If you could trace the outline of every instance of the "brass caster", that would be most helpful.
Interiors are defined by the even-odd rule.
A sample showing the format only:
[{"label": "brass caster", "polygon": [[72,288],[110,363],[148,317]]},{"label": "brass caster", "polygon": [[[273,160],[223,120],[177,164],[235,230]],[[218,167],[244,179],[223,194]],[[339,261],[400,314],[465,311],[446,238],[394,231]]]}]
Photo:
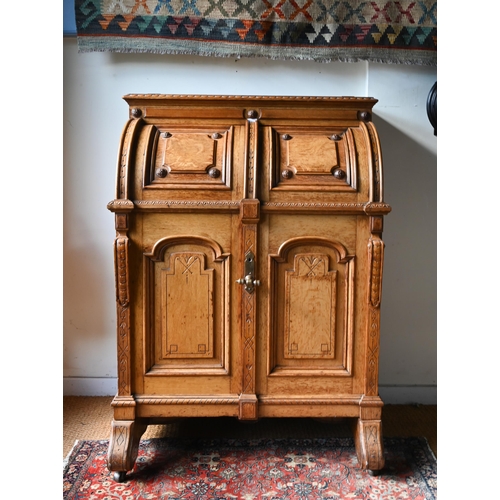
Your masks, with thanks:
[{"label": "brass caster", "polygon": [[114,473],[113,478],[116,482],[121,483],[125,481],[126,475],[126,471],[119,471]]}]

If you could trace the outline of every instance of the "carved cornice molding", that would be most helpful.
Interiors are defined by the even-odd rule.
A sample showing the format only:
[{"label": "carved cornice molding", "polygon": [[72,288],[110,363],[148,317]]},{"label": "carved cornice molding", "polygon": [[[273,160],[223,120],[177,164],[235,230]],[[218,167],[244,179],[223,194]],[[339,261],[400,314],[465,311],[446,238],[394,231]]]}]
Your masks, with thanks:
[{"label": "carved cornice molding", "polygon": [[[115,199],[108,203],[107,208],[113,212],[128,212],[134,209],[151,211],[158,210],[184,210],[203,209],[228,210],[235,213],[239,210],[241,202],[233,200],[139,200]],[[385,203],[371,202],[367,203],[359,202],[263,202],[261,205],[263,211],[276,212],[294,210],[292,211],[302,210],[310,212],[322,211],[348,213],[364,213],[370,215],[384,215],[392,211],[391,206]]]},{"label": "carved cornice molding", "polygon": [[117,199],[110,201],[107,205],[107,209],[111,211],[112,212],[129,212],[133,210],[134,208],[134,204],[131,200],[125,199]]},{"label": "carved cornice molding", "polygon": [[230,211],[235,213],[239,211],[240,202],[231,200],[134,200],[133,204],[137,209],[150,211],[167,210],[172,210],[181,211],[185,210],[189,211],[196,210],[204,210],[211,209],[225,211]]},{"label": "carved cornice molding", "polygon": [[[377,100],[371,97],[340,96],[245,96],[231,95],[229,96],[223,96],[224,101],[238,100],[236,101],[247,100],[267,101],[271,100],[284,101],[291,101],[295,102],[300,101],[306,101],[313,102],[317,101],[350,102],[369,102],[367,103],[377,102]],[[208,99],[214,99],[221,100],[223,98],[220,95],[193,95],[171,94],[167,95],[163,94],[128,94],[122,97],[124,100],[133,99],[170,100],[185,99],[200,99],[204,101]]]},{"label": "carved cornice molding", "polygon": [[354,214],[363,213],[369,215],[383,215],[391,212],[391,207],[385,203],[375,203],[371,202],[367,203],[359,202],[264,202],[262,205],[262,212],[284,212],[292,210],[295,212],[299,211],[310,212],[335,212],[345,214]]},{"label": "carved cornice molding", "polygon": [[388,214],[392,210],[391,206],[385,203],[375,202],[371,202],[364,205],[364,212],[369,215],[383,215]]}]

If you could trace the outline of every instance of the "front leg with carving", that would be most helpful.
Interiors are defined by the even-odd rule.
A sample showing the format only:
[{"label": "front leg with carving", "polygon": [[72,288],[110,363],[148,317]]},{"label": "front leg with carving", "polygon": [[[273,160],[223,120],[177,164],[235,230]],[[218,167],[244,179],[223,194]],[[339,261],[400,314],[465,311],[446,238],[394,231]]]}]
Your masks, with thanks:
[{"label": "front leg with carving", "polygon": [[363,420],[359,418],[356,425],[355,432],[355,442],[357,455],[359,464],[362,469],[367,469],[373,474],[381,470],[384,466],[384,457],[382,437],[382,425],[381,420]]},{"label": "front leg with carving", "polygon": [[114,480],[121,483],[125,480],[126,472],[133,469],[137,456],[140,439],[147,427],[147,425],[131,420],[123,421],[119,421],[113,420],[111,437],[108,452],[108,467],[109,471],[114,472]]}]

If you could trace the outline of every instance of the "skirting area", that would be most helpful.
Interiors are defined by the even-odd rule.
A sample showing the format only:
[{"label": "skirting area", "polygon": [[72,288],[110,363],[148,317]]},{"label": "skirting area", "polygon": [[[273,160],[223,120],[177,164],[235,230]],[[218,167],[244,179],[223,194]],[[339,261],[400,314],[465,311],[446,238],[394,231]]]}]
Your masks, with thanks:
[{"label": "skirting area", "polygon": [[[437,386],[416,386],[395,385],[387,386],[379,385],[379,393],[385,404],[405,405],[412,404],[433,405],[437,405]],[[117,378],[87,378],[65,377],[63,380],[63,391],[64,396],[114,396],[117,391]]]},{"label": "skirting area", "polygon": [[[220,418],[210,419],[210,425],[206,425],[206,419],[192,418],[177,421],[168,425],[150,425],[142,439],[161,437],[202,437],[212,438],[227,437],[253,439],[260,438],[279,438],[352,437],[352,431],[347,419],[331,419],[323,420],[298,418],[282,419],[263,419],[255,423],[244,423],[232,418]],[[84,397],[66,396],[64,402],[63,459],[67,456],[76,440],[96,440],[109,439],[113,415],[110,404],[113,397]],[[437,457],[437,405],[396,405],[386,404],[383,409],[383,437],[425,437],[433,453]]]}]

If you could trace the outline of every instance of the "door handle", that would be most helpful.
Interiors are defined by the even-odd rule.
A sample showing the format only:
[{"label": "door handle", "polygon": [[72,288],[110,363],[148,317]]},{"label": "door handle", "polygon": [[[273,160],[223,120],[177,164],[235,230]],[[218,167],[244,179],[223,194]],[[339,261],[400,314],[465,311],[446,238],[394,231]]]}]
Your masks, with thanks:
[{"label": "door handle", "polygon": [[245,290],[249,293],[253,293],[255,285],[256,286],[260,286],[260,284],[261,284],[259,280],[254,280],[252,276],[253,275],[248,274],[244,279],[239,279],[235,281],[239,284],[245,285]]},{"label": "door handle", "polygon": [[245,286],[245,290],[249,293],[253,293],[255,286],[260,286],[260,281],[255,279],[254,278],[255,256],[250,250],[245,256],[244,267],[244,271],[245,277],[241,279],[236,280],[237,283]]}]

